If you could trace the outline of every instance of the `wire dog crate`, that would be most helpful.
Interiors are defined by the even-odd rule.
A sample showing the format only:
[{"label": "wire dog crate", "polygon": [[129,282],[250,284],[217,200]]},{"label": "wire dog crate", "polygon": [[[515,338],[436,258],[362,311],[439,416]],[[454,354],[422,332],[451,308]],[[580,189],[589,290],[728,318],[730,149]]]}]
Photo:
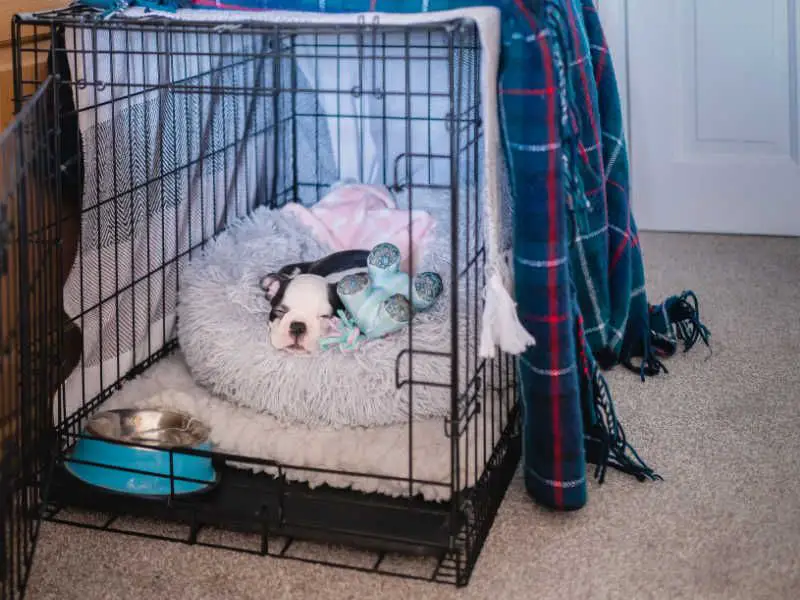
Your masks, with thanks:
[{"label": "wire dog crate", "polygon": [[[140,20],[98,19],[96,10],[75,8],[15,18],[15,94],[22,127],[47,142],[36,172],[25,173],[45,188],[51,209],[15,223],[20,266],[35,248],[51,257],[54,279],[36,301],[48,317],[20,320],[20,368],[30,382],[36,352],[51,352],[37,364],[54,391],[21,385],[21,406],[34,406],[33,433],[20,439],[23,452],[34,444],[38,458],[24,482],[40,490],[32,523],[38,518],[92,528],[466,586],[520,457],[515,361],[507,354],[488,361],[478,356],[478,328],[484,280],[484,248],[478,225],[481,219],[481,155],[480,46],[475,25],[467,20],[414,26],[386,25],[376,19],[347,25],[187,22],[153,16]],[[154,499],[108,493],[77,480],[63,468],[88,419],[129,382],[180,351],[177,335],[166,317],[176,311],[183,269],[227,229],[265,206],[276,210],[292,202],[312,207],[342,175],[347,160],[350,175],[378,182],[409,200],[435,189],[449,195],[452,223],[467,222],[446,232],[450,253],[449,322],[472,333],[465,348],[451,335],[434,352],[408,347],[396,358],[397,387],[408,390],[410,407],[416,390],[438,384],[450,397],[451,414],[438,420],[450,454],[448,481],[417,481],[410,465],[417,420],[407,423],[409,466],[404,495],[355,491],[354,486],[310,485],[295,474],[326,472],[322,469],[222,451],[170,450],[170,460],[179,453],[210,456],[222,474],[218,486],[205,494]],[[142,266],[122,250],[112,251],[114,280],[91,287],[91,276],[79,276],[78,296],[61,293],[76,255],[129,244],[138,223],[163,241],[157,255]],[[435,355],[450,361],[444,384],[416,379],[400,365]],[[135,340],[136,319],[150,319],[145,352],[120,359]],[[34,273],[20,270],[20,302],[33,301]],[[420,482],[446,489],[445,500],[426,500],[414,491]],[[106,140],[114,168],[105,169],[88,136]],[[48,78],[28,76],[21,66],[32,58],[49,65]],[[354,479],[391,477],[375,473],[331,470],[329,475]],[[159,119],[156,135],[136,140],[130,132],[153,126],[147,119]],[[196,198],[187,196],[196,176],[212,181]],[[138,294],[145,312],[119,317]],[[363,149],[370,134],[377,142],[368,161]],[[3,200],[22,211],[21,197],[9,193]],[[182,201],[204,206],[199,212],[178,210]],[[306,77],[300,64],[314,65],[314,78]],[[4,523],[14,525],[17,513],[5,512]],[[159,290],[158,307],[152,302],[151,288]],[[338,160],[326,161],[331,147]],[[17,170],[34,168],[17,161]]]}]

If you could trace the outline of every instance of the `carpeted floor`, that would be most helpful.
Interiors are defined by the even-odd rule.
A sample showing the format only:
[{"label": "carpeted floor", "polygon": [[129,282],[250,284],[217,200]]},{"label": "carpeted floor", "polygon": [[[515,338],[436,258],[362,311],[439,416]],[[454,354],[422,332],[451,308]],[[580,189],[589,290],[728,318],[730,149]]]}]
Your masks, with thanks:
[{"label": "carpeted floor", "polygon": [[642,234],[651,298],[692,287],[701,299],[701,314],[715,336],[713,357],[703,348],[668,361],[669,374],[643,383],[627,372],[612,372],[609,377],[621,417],[632,442],[665,478],[665,482],[644,484],[612,472],[605,486],[591,486],[589,505],[574,514],[556,514],[537,507],[526,496],[519,480],[515,481],[504,502],[469,587],[464,590],[342,571],[298,563],[44,524],[28,593],[31,599],[246,599],[421,598],[568,599],[787,599],[800,597],[800,240],[659,234]]}]

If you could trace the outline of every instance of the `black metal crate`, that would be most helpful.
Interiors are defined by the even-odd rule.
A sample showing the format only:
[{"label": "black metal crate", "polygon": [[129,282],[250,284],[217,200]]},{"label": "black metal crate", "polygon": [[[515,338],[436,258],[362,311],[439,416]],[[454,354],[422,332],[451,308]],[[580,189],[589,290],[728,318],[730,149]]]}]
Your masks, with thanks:
[{"label": "black metal crate", "polygon": [[56,105],[52,78],[46,78],[6,131],[0,132],[0,598],[18,598],[24,594],[39,528],[38,510],[50,456],[49,450],[53,436],[51,397],[56,393],[63,370],[58,349],[62,342],[60,304],[54,303],[63,274],[59,260],[60,213],[55,182],[58,127],[54,109]]},{"label": "black metal crate", "polygon": [[[147,214],[171,203],[194,172],[213,172],[226,179],[238,152],[264,167],[253,185],[200,199],[214,205],[214,222],[201,225],[202,235],[182,247],[162,249],[162,262],[130,285],[163,282],[163,315],[178,303],[180,269],[228,226],[262,206],[277,208],[294,201],[311,206],[340,175],[319,162],[319,119],[378,129],[381,140],[399,140],[401,151],[382,150],[378,177],[393,190],[450,190],[454,214],[466,210],[471,227],[451,235],[453,285],[466,284],[467,298],[453,301],[451,321],[464,322],[475,335],[465,354],[445,339],[441,354],[451,360],[452,372],[447,378],[454,411],[441,425],[451,440],[451,475],[448,501],[426,501],[413,493],[418,480],[407,478],[409,494],[398,498],[324,486],[315,488],[286,475],[315,469],[217,452],[185,452],[211,456],[223,474],[219,486],[199,496],[147,499],[103,492],[78,481],[64,470],[63,461],[82,434],[83,425],[122,385],[177,350],[177,338],[166,326],[146,353],[127,368],[103,377],[97,390],[85,393],[78,409],[66,407],[64,385],[55,394],[53,426],[42,416],[37,426],[43,440],[51,440],[40,506],[42,518],[98,529],[329,564],[380,573],[466,585],[520,457],[515,362],[506,354],[486,361],[477,355],[484,259],[483,239],[478,226],[481,216],[481,158],[480,45],[474,23],[460,20],[422,26],[386,26],[377,19],[346,25],[183,22],[153,16],[144,20],[98,19],[96,10],[74,8],[17,18],[14,25],[16,65],[15,88],[19,109],[42,103],[42,82],[22,70],[23,58],[39,57],[50,65],[49,94],[53,108],[39,127],[60,133],[50,146],[52,193],[59,207],[53,250],[68,270],[74,252],[120,238],[139,209]],[[82,298],[80,315],[50,320],[45,328],[57,340],[49,377],[59,383],[88,360],[80,349],[92,312],[120,299],[127,289],[95,302]],[[117,151],[147,163],[147,176],[99,173],[98,162],[81,150],[80,122],[106,113],[107,129],[93,135],[111,135]],[[128,109],[135,103],[154,102],[169,117],[152,147],[138,147],[133,139],[118,138],[113,124],[149,118]],[[357,85],[327,87],[298,77],[299,59],[358,72]],[[297,553],[295,549],[306,541],[355,547],[367,554],[349,564],[336,559],[336,552]],[[218,103],[223,116],[195,140],[192,125],[206,103]],[[105,342],[118,351],[125,342],[125,322],[104,330]],[[347,111],[346,104],[364,100],[380,107],[379,116],[364,117]],[[422,570],[397,569],[397,555],[429,559]],[[62,294],[53,289],[45,300],[52,313],[62,315]],[[322,112],[320,98],[326,94],[345,108]],[[230,464],[269,466],[271,473],[254,474]],[[127,71],[127,81],[119,82],[103,61]],[[96,101],[76,104],[77,90],[89,90]],[[21,230],[20,251],[30,244],[34,230]],[[49,397],[37,400],[41,415],[50,414]],[[157,225],[165,237],[181,223],[163,223]],[[87,171],[102,189],[84,190]],[[397,381],[410,391],[431,382]],[[500,398],[499,410],[487,408],[486,395]],[[225,542],[204,539],[209,531],[221,532]],[[465,468],[475,484],[466,488],[460,480]],[[382,478],[368,473],[347,473],[352,477]],[[120,526],[130,519],[150,526]],[[436,76],[432,65],[440,65],[446,77]],[[485,435],[487,422],[500,434]],[[484,423],[484,435],[478,436],[478,420]],[[69,67],[80,64],[81,78]],[[148,72],[148,60],[159,68]]]}]

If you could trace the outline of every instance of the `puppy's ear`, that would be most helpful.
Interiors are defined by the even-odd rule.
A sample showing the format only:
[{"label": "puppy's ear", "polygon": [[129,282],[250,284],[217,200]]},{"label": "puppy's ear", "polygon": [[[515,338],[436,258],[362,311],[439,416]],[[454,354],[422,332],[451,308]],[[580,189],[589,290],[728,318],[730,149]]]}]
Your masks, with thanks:
[{"label": "puppy's ear", "polygon": [[300,274],[308,273],[310,268],[313,263],[309,262],[302,263],[296,263],[285,266],[279,270],[277,274],[282,277],[286,277],[287,279],[292,278]]},{"label": "puppy's ear", "polygon": [[259,282],[259,286],[265,293],[266,300],[271,303],[278,294],[285,283],[289,279],[285,276],[277,273],[272,273],[263,277]]}]

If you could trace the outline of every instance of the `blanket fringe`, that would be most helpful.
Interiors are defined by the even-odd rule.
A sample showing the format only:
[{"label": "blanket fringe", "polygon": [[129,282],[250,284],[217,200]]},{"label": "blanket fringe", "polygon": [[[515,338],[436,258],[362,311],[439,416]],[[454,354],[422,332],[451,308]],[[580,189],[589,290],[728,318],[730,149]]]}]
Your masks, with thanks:
[{"label": "blanket fringe", "polygon": [[709,329],[700,321],[699,302],[694,292],[688,289],[678,296],[671,296],[663,304],[649,307],[650,325],[642,335],[641,350],[642,362],[637,368],[630,359],[634,354],[622,358],[620,362],[628,369],[639,373],[643,382],[647,376],[656,375],[661,372],[668,373],[667,368],[659,357],[670,357],[676,353],[680,342],[683,342],[684,352],[691,350],[700,340],[711,350],[710,340],[711,334]]},{"label": "blanket fringe", "polygon": [[700,321],[699,302],[693,290],[686,290],[678,297],[667,300],[666,309],[670,321],[673,325],[676,338],[684,343],[684,352],[687,352],[700,340],[710,349],[710,330]]},{"label": "blanket fringe", "polygon": [[627,441],[624,430],[616,415],[612,398],[606,380],[599,371],[595,370],[593,378],[593,402],[597,422],[601,425],[605,439],[603,456],[598,460],[594,475],[600,484],[604,483],[607,468],[611,467],[634,476],[640,481],[651,480],[663,480],[663,478],[652,470]]},{"label": "blanket fringe", "polygon": [[660,359],[652,343],[653,339],[653,335],[651,331],[645,331],[642,336],[643,342],[643,350],[642,361],[638,368],[631,362],[630,358],[626,358],[620,362],[631,371],[638,372],[643,383],[647,377],[656,375],[662,372],[668,374],[668,369]]},{"label": "blanket fringe", "polygon": [[524,352],[526,348],[535,344],[535,339],[524,327],[517,316],[516,305],[503,284],[500,274],[494,273],[490,278],[485,291],[485,303],[483,315],[479,354],[481,358],[494,358],[497,345],[507,353],[518,355]]}]

